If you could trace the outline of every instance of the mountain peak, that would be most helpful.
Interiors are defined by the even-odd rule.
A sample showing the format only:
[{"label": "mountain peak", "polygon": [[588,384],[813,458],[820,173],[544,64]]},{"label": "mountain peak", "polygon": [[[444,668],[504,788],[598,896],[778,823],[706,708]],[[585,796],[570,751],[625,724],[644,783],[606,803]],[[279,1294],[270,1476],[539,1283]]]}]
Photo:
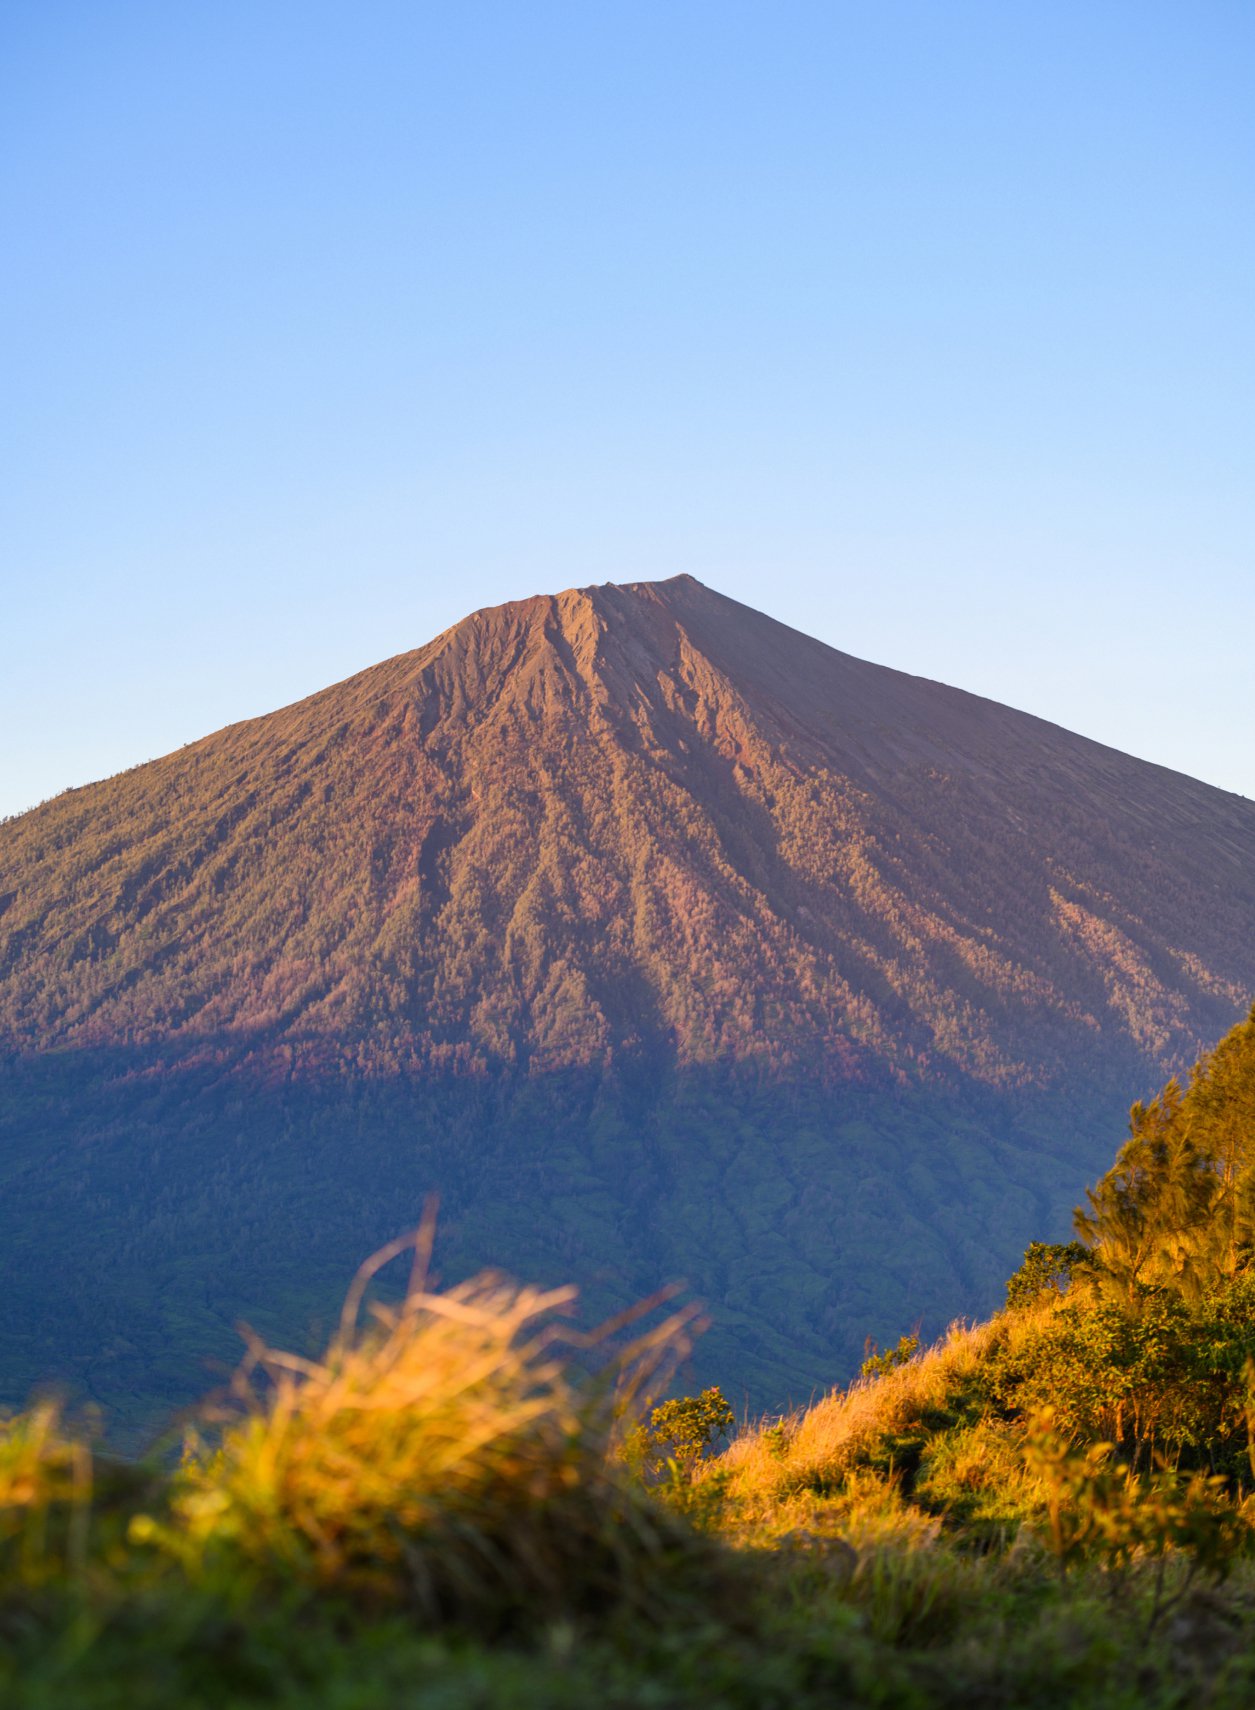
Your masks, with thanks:
[{"label": "mountain peak", "polygon": [[[764,1406],[831,1373],[831,1361],[928,1313],[985,1310],[1027,1238],[1060,1229],[1086,1170],[1106,1162],[1116,1113],[1226,1030],[1255,987],[1255,806],[992,702],[849,657],[685,576],[536,596],[473,614],[430,641],[304,700],[0,824],[0,1116],[14,1168],[0,1212],[0,1243],[41,1290],[62,1288],[88,1349],[133,1345],[136,1298],[159,1294],[182,1324],[213,1306],[224,1325],[318,1266],[352,1264],[439,1190],[467,1269],[500,1262],[539,1276],[558,1252],[572,1275],[612,1278],[606,1308],[684,1273],[748,1336],[734,1358]],[[98,1304],[75,1281],[110,1274],[119,1253],[144,1282]],[[95,1259],[50,1280],[46,1253],[81,1246],[91,1229]]]},{"label": "mountain peak", "polygon": [[601,1061],[651,1038],[691,1061],[808,1062],[821,1077],[955,1073],[988,1083],[1049,1084],[1066,1076],[1075,1048],[1137,1062],[1159,1077],[1226,1024],[1255,968],[1249,911],[1255,807],[996,704],[844,655],[680,574],[667,580],[575,588],[475,612],[433,640],[301,702],[23,816],[0,831],[0,892],[9,894],[0,1026],[11,1040],[100,1041],[241,1028],[265,1042],[353,1032],[401,1041],[416,1062],[454,1059],[480,1070]]}]

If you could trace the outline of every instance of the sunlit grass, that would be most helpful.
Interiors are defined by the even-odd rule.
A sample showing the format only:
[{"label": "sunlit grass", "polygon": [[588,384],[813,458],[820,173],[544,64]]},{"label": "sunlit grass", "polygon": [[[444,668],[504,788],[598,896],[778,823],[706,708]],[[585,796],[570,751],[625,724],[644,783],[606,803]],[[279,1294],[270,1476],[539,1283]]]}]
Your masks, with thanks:
[{"label": "sunlit grass", "polygon": [[1004,1319],[997,1318],[977,1326],[954,1325],[941,1341],[895,1369],[836,1390],[805,1411],[747,1429],[720,1458],[720,1468],[728,1477],[728,1489],[747,1514],[768,1514],[794,1493],[836,1491],[854,1469],[871,1458],[880,1458],[893,1438],[951,1410],[956,1396],[974,1378],[993,1344],[1008,1333]]},{"label": "sunlit grass", "polygon": [[92,1457],[87,1443],[63,1431],[59,1405],[48,1400],[17,1416],[0,1419],[0,1571],[28,1582],[68,1568],[80,1570],[85,1556],[92,1485]]},{"label": "sunlit grass", "polygon": [[572,1368],[571,1356],[603,1338],[582,1336],[563,1320],[575,1291],[531,1289],[490,1273],[439,1294],[425,1287],[420,1263],[405,1298],[397,1305],[375,1304],[359,1319],[366,1283],[399,1244],[365,1266],[349,1296],[339,1330],[321,1360],[306,1359],[253,1342],[214,1435],[193,1439],[172,1484],[168,1519],[139,1517],[131,1536],[171,1550],[196,1577],[245,1562],[259,1574],[416,1605],[430,1618],[593,1607],[613,1599],[647,1603],[661,1560],[683,1535],[679,1524],[635,1485],[610,1451],[622,1384],[683,1350],[688,1313],[680,1313],[629,1347],[598,1380]]},{"label": "sunlit grass", "polygon": [[[1202,1475],[1121,1476],[1114,1464],[990,1403],[989,1362],[1022,1355],[1057,1300],[1010,1311],[831,1393],[807,1411],[745,1429],[721,1456],[708,1439],[687,1458],[633,1473],[629,1439],[655,1379],[686,1347],[692,1314],[676,1313],[645,1335],[625,1322],[587,1335],[574,1327],[571,1290],[531,1288],[489,1273],[441,1293],[426,1284],[427,1228],[403,1299],[370,1300],[375,1273],[407,1245],[398,1242],[363,1267],[323,1356],[306,1359],[251,1337],[236,1382],[203,1413],[179,1463],[127,1468],[91,1456],[50,1403],[0,1425],[0,1706],[53,1710],[280,1703],[307,1710],[368,1710],[424,1695],[450,1706],[632,1704],[928,1706],[1116,1704],[1136,1668],[1140,1704],[1167,1710],[1198,1697],[1229,1710],[1249,1701],[1240,1648],[1255,1587],[1245,1509]],[[1048,1521],[1061,1505],[1079,1518],[1061,1546]]]}]

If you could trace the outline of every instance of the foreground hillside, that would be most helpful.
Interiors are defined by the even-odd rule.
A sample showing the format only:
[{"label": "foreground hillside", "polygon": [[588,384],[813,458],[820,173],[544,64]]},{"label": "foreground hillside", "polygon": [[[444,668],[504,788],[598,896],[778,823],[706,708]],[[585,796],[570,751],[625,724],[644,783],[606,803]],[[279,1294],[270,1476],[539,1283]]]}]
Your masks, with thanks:
[{"label": "foreground hillside", "polygon": [[[692,1314],[663,1304],[588,1339],[560,1321],[570,1298],[487,1277],[441,1294],[426,1286],[432,1228],[382,1251],[356,1282],[322,1358],[286,1356],[252,1335],[245,1364],[173,1463],[99,1463],[48,1406],[0,1425],[0,1703],[36,1710],[220,1706],[581,1706],[872,1707],[1245,1706],[1255,1690],[1255,1414],[1255,1011],[1190,1078],[1134,1110],[1130,1138],[1079,1218],[1080,1242],[1032,1246],[999,1314],[920,1353],[908,1337],[812,1408],[744,1428],[718,1453],[732,1417],[717,1390],[645,1410],[641,1399],[685,1350]],[[415,1250],[410,1287],[393,1305],[364,1306],[372,1273]]]},{"label": "foreground hillside", "polygon": [[0,826],[0,1226],[6,1309],[0,1325],[0,1393],[15,1403],[48,1376],[95,1397],[133,1429],[204,1384],[204,1361],[229,1360],[241,1314],[291,1338],[333,1309],[336,1280],[439,1193],[444,1209],[439,1268],[455,1281],[492,1262],[553,1283],[576,1278],[596,1308],[611,1310],[668,1277],[686,1277],[711,1307],[705,1375],[735,1369],[753,1406],[781,1405],[852,1369],[864,1334],[986,1309],[1029,1238],[1064,1233],[1075,1182],[1094,1173],[1128,1089],[1155,1085],[1228,1027],[1255,980],[1255,805],[967,694],[849,658],[680,576],[671,582],[578,590],[477,613],[430,643],[268,717],[247,722]]}]

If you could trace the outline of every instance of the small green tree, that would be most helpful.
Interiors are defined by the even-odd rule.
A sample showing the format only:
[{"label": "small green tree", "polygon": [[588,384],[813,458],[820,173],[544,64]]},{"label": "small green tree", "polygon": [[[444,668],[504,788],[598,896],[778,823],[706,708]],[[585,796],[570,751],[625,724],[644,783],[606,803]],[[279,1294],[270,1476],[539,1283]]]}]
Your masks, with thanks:
[{"label": "small green tree", "polygon": [[718,1386],[711,1386],[698,1395],[672,1399],[654,1408],[646,1421],[631,1432],[624,1446],[625,1457],[647,1477],[658,1477],[670,1463],[681,1474],[691,1477],[697,1465],[719,1438],[727,1438],[735,1422],[735,1413]]},{"label": "small green tree", "polygon": [[1034,1241],[1026,1250],[1023,1263],[1007,1282],[1006,1289],[1007,1307],[1012,1308],[1028,1305],[1048,1291],[1060,1295],[1066,1293],[1077,1271],[1086,1268],[1091,1258],[1089,1251],[1081,1242],[1047,1243]]},{"label": "small green tree", "polygon": [[1171,1289],[1195,1304],[1255,1268],[1255,1015],[1255,1010],[1195,1065],[1185,1090],[1173,1079],[1151,1103],[1132,1106],[1129,1135],[1112,1168],[1088,1194],[1089,1205],[1076,1212],[1076,1231],[1093,1253],[1099,1285],[1134,1312],[1148,1290]]},{"label": "small green tree", "polygon": [[883,1376],[909,1362],[919,1350],[919,1336],[914,1334],[902,1335],[895,1347],[879,1352],[870,1337],[865,1344],[865,1357],[860,1367],[860,1376],[867,1378]]},{"label": "small green tree", "polygon": [[1097,1254],[1099,1277],[1128,1308],[1135,1309],[1143,1287],[1168,1285],[1193,1296],[1200,1292],[1206,1272],[1200,1261],[1209,1241],[1219,1181],[1212,1160],[1199,1142],[1179,1084],[1174,1078],[1150,1104],[1136,1103],[1130,1113],[1130,1137],[1121,1148],[1113,1167],[1087,1195],[1089,1210],[1077,1209],[1074,1222],[1079,1236]]}]

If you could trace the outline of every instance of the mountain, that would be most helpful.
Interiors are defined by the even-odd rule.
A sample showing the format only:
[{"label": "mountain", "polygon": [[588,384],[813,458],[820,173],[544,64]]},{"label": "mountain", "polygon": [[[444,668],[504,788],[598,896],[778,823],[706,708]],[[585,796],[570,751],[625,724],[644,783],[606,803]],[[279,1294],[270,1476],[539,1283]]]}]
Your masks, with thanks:
[{"label": "mountain", "polygon": [[535,1276],[580,1274],[598,1306],[683,1275],[712,1308],[705,1364],[763,1405],[832,1380],[865,1339],[989,1306],[1027,1239],[1055,1231],[1111,1150],[1123,1108],[1224,1032],[1255,990],[1255,804],[961,691],[850,658],[684,577],[576,590],[478,612],[430,642],[272,715],[245,723],[0,825],[0,1238],[7,1256],[0,1390],[10,1400],[50,1373],[108,1401],[125,1419],[198,1384],[195,1356],[231,1357],[234,1317],[290,1324],[327,1308],[357,1259],[442,1194],[441,1262],[452,1275],[495,1261]]}]

